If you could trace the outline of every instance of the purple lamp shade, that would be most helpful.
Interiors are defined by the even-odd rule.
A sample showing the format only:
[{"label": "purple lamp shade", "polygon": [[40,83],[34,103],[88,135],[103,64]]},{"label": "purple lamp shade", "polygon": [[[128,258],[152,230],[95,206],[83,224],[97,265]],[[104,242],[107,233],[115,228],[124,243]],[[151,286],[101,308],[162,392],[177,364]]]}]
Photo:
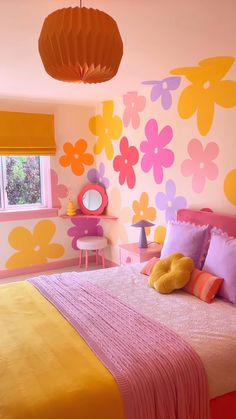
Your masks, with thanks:
[{"label": "purple lamp shade", "polygon": [[154,224],[146,220],[140,220],[140,221],[134,224],[131,225],[134,227],[140,227],[141,229],[139,240],[138,247],[142,248],[146,248],[148,247],[147,240],[146,236],[145,227],[153,226]]}]

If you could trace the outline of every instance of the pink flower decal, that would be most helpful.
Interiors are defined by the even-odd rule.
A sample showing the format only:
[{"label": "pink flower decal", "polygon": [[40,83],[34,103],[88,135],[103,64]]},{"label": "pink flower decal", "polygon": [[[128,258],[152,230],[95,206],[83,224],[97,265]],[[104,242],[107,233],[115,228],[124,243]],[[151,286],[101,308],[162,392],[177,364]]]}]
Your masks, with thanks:
[{"label": "pink flower decal", "polygon": [[55,208],[61,208],[61,203],[59,198],[64,198],[68,196],[68,188],[63,184],[58,184],[58,176],[56,172],[52,169],[51,170],[51,181],[52,201],[52,206]]},{"label": "pink flower decal", "polygon": [[133,167],[137,163],[139,158],[139,154],[137,148],[133,146],[129,146],[127,138],[123,137],[120,142],[120,149],[121,155],[119,155],[114,158],[113,165],[115,171],[120,172],[119,177],[119,182],[122,186],[126,181],[129,188],[131,189],[135,186],[136,180],[135,173]]},{"label": "pink flower decal", "polygon": [[125,128],[126,126],[127,128],[131,121],[134,129],[138,128],[140,123],[140,119],[139,112],[141,112],[144,110],[146,103],[146,99],[145,97],[140,95],[139,96],[137,92],[128,92],[127,94],[123,96],[123,102],[126,108],[123,115],[123,121]]},{"label": "pink flower decal", "polygon": [[165,126],[158,134],[158,125],[156,119],[150,119],[147,123],[145,127],[145,132],[147,140],[142,142],[140,146],[140,149],[144,154],[143,158],[142,156],[141,166],[144,172],[149,172],[153,167],[153,173],[156,183],[160,184],[163,179],[163,167],[167,168],[173,164],[174,160],[174,152],[164,147],[172,140],[173,132],[171,126]]},{"label": "pink flower decal", "polygon": [[218,168],[216,164],[212,161],[218,156],[219,152],[219,148],[217,144],[213,142],[208,143],[204,149],[200,141],[196,139],[192,139],[188,145],[188,152],[191,158],[184,161],[181,166],[181,171],[183,175],[187,177],[192,175],[192,187],[193,191],[199,193],[203,191],[205,185],[206,179],[213,180],[217,179],[218,173]]}]

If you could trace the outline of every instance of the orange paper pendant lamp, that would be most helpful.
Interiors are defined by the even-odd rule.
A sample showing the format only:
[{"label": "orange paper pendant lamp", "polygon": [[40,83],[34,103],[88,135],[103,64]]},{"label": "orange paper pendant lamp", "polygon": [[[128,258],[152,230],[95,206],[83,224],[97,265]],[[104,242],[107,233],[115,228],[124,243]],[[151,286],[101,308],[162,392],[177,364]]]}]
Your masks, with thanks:
[{"label": "orange paper pendant lamp", "polygon": [[54,78],[61,81],[72,82],[97,83],[104,82],[114,77],[118,70],[123,53],[123,45],[117,24],[112,17],[102,11],[80,7],[70,8],[72,7],[57,10],[47,16],[44,22],[39,39],[39,52],[44,66],[47,73]]}]

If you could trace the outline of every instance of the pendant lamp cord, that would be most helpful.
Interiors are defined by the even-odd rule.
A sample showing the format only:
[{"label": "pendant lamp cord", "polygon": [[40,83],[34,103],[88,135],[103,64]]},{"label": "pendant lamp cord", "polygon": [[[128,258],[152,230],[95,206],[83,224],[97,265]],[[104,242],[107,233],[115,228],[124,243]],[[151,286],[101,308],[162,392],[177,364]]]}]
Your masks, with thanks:
[{"label": "pendant lamp cord", "polygon": [[80,9],[82,6],[82,0],[80,0]]}]

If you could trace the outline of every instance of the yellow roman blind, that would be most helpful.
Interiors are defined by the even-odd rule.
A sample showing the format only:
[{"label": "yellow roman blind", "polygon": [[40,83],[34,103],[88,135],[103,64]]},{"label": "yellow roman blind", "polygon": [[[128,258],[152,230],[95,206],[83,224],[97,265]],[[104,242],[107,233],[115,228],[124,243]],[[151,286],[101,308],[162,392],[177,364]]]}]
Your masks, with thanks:
[{"label": "yellow roman blind", "polygon": [[0,155],[55,155],[56,151],[54,132],[54,115],[46,114],[14,112],[0,111]]}]

